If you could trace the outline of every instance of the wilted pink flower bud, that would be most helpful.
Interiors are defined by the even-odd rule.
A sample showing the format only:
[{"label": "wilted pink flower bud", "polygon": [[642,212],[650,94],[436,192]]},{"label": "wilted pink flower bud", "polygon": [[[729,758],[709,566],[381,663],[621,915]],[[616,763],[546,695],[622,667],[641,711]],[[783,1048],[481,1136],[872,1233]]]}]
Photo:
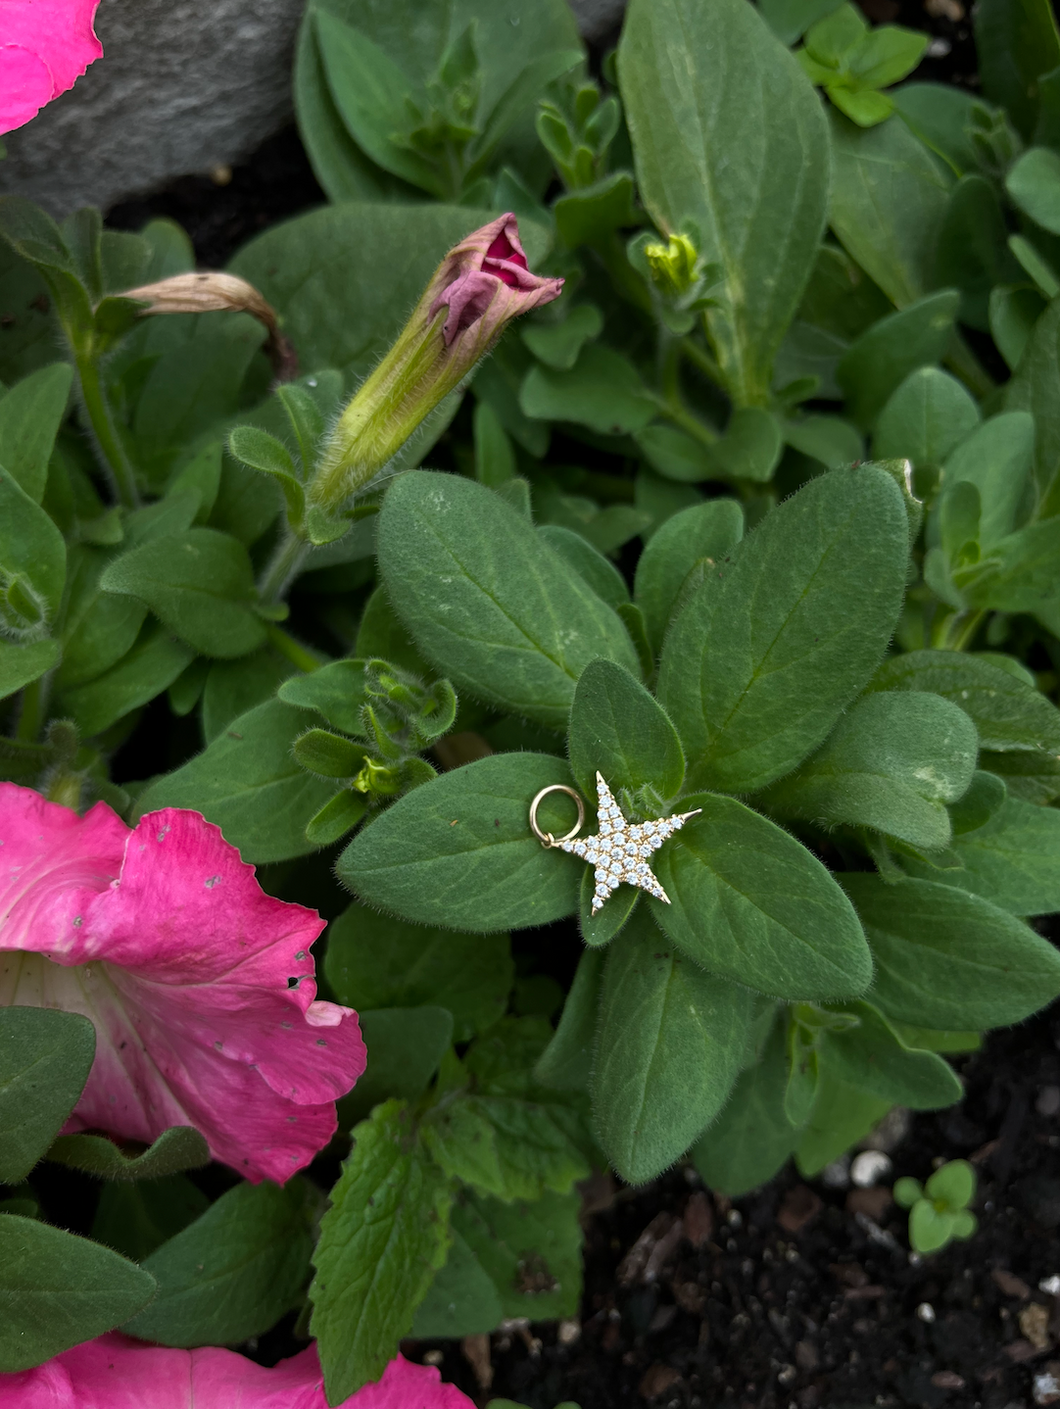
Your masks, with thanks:
[{"label": "wilted pink flower bud", "polygon": [[397,341],[358,391],[337,424],[307,494],[307,528],[314,538],[313,511],[326,517],[338,509],[353,491],[365,485],[394,455],[445,395],[454,390],[493,344],[511,319],[560,296],[564,280],[537,276],[528,269],[515,216],[509,212],[464,238],[442,261]]},{"label": "wilted pink flower bud", "polygon": [[68,89],[104,51],[93,31],[93,20],[99,0],[2,0],[0,7],[0,133],[12,131],[30,121],[43,106]]},{"label": "wilted pink flower bud", "polygon": [[519,238],[516,218],[511,212],[470,235],[450,252],[432,281],[431,289],[443,285],[431,303],[428,316],[433,318],[443,306],[449,308],[442,332],[447,347],[468,333],[485,351],[510,319],[558,297],[565,282],[560,278],[543,278],[530,273]]}]

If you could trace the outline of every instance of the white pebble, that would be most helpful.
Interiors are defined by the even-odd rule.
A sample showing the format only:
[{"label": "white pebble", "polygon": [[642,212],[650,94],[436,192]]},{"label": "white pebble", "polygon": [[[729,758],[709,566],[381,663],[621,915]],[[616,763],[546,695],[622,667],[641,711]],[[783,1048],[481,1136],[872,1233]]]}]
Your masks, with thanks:
[{"label": "white pebble", "polygon": [[854,1185],[861,1188],[871,1187],[886,1179],[893,1169],[892,1162],[888,1155],[878,1150],[864,1150],[853,1159],[850,1168],[850,1178]]},{"label": "white pebble", "polygon": [[1060,1380],[1054,1374],[1047,1372],[1034,1375],[1033,1382],[1033,1397],[1036,1405],[1047,1405],[1055,1403],[1060,1397]]},{"label": "white pebble", "polygon": [[927,1302],[922,1302],[917,1306],[916,1311],[917,1317],[927,1324],[933,1323],[936,1318],[936,1314],[932,1305]]},{"label": "white pebble", "polygon": [[844,1189],[848,1187],[850,1182],[850,1156],[844,1155],[825,1166],[821,1173],[821,1180],[825,1187],[836,1189]]},{"label": "white pebble", "polygon": [[1040,1290],[1050,1295],[1056,1296],[1060,1296],[1060,1275],[1054,1274],[1041,1280],[1038,1285]]}]

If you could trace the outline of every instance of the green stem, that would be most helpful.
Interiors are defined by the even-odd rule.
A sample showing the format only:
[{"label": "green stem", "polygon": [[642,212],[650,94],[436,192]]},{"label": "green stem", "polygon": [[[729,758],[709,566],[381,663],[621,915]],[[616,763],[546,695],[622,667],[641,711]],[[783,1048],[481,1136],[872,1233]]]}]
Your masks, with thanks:
[{"label": "green stem", "polygon": [[88,351],[75,351],[75,364],[79,375],[83,404],[99,451],[111,475],[119,502],[126,507],[136,507],[139,503],[139,495],[133,470],[108,405],[97,360]]},{"label": "green stem", "polygon": [[21,695],[21,707],[16,734],[17,739],[22,742],[31,743],[37,740],[43,721],[45,709],[45,677],[42,677],[26,686]]},{"label": "green stem", "polygon": [[276,549],[258,585],[259,595],[263,604],[270,606],[282,600],[301,567],[310,546],[306,541],[298,537],[288,528]]},{"label": "green stem", "polygon": [[968,611],[951,612],[942,619],[932,632],[932,644],[935,649],[958,651],[967,650],[987,614],[985,608]]},{"label": "green stem", "polygon": [[709,380],[723,390],[726,390],[720,367],[708,351],[702,348],[689,337],[683,337],[680,343],[680,350],[692,364]]},{"label": "green stem", "polygon": [[280,627],[269,623],[265,628],[268,640],[273,647],[300,670],[306,673],[311,673],[319,669],[323,662]]},{"label": "green stem", "polygon": [[649,393],[652,400],[656,405],[661,415],[668,419],[705,447],[713,447],[719,440],[719,436],[679,403],[675,404],[659,393]]},{"label": "green stem", "polygon": [[976,397],[981,399],[996,390],[996,384],[959,332],[954,331],[943,363],[963,381]]}]

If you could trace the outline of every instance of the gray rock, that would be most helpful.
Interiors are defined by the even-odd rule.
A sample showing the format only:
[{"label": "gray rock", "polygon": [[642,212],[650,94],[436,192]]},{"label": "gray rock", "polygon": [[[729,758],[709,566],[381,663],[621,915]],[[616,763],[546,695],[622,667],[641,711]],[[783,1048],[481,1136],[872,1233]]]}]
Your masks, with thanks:
[{"label": "gray rock", "polygon": [[[0,163],[0,193],[17,193],[37,201],[58,218],[87,203],[106,208],[116,201],[188,173],[205,173],[243,158],[289,119],[292,52],[304,0],[103,0],[97,15],[97,31],[106,52],[69,91],[46,108],[31,124],[4,137],[9,157]],[[602,37],[620,18],[625,0],[571,0],[580,28],[589,40]]]}]

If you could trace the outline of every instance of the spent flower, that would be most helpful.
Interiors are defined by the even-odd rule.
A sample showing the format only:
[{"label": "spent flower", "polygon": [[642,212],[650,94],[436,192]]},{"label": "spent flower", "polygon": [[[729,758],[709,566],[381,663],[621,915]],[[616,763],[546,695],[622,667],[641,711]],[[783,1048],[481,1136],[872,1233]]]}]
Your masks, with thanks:
[{"label": "spent flower", "polygon": [[468,235],[450,251],[435,272],[400,336],[342,413],[307,492],[311,535],[314,507],[325,515],[334,513],[351,493],[368,483],[382,469],[445,396],[455,389],[493,346],[511,319],[560,296],[564,280],[532,274],[520,241],[516,217],[509,212]]}]

